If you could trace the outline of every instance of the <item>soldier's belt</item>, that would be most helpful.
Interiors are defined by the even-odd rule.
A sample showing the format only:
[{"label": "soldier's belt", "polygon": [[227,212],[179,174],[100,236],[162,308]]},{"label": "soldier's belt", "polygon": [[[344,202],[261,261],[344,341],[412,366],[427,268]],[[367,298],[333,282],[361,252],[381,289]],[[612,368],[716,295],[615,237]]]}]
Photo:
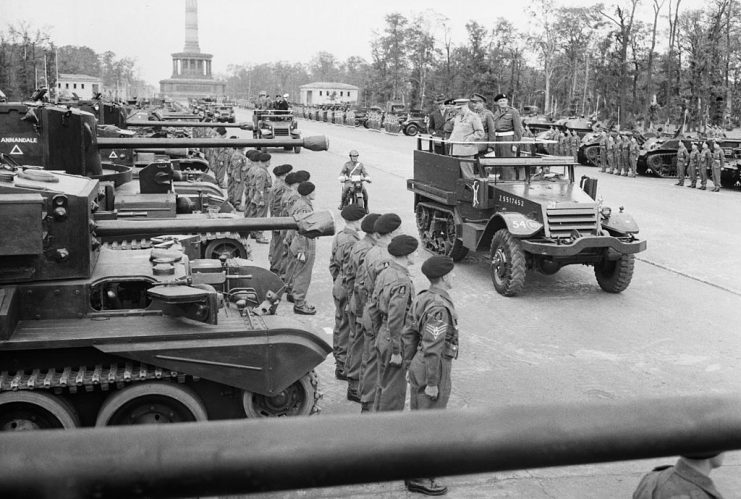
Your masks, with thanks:
[{"label": "soldier's belt", "polygon": [[516,133],[513,131],[508,131],[504,132],[495,132],[495,136],[512,136]]}]

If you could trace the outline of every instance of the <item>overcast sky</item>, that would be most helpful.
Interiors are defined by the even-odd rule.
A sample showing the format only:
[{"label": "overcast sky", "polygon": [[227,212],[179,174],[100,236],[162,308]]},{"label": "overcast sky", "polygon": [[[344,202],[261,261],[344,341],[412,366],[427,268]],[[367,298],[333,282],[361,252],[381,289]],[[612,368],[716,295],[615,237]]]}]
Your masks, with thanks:
[{"label": "overcast sky", "polygon": [[[463,44],[466,40],[465,24],[473,18],[486,27],[492,27],[499,16],[508,19],[523,31],[529,30],[527,0],[470,0],[466,1],[446,0],[301,0],[259,1],[249,0],[199,0],[198,5],[199,46],[202,52],[213,54],[213,73],[225,73],[228,64],[260,63],[281,61],[308,63],[317,52],[324,51],[334,54],[340,61],[352,56],[361,56],[370,62],[370,42],[374,32],[383,30],[385,14],[396,12],[410,18],[419,13],[434,12],[448,19],[454,44]],[[139,77],[157,87],[160,80],[171,76],[171,53],[183,51],[185,32],[185,0],[0,0],[0,31],[22,22],[47,31],[57,45],[89,46],[99,54],[110,49],[119,57],[135,58]],[[597,4],[595,0],[553,0],[558,6],[581,6]],[[651,0],[642,0],[644,21],[651,22]],[[683,8],[702,6],[703,0],[682,0]]]}]

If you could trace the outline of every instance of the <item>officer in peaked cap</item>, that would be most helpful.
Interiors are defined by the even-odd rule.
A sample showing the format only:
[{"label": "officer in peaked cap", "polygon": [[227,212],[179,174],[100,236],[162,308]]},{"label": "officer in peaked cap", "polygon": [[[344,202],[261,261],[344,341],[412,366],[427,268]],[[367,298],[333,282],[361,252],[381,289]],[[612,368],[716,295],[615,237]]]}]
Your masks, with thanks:
[{"label": "officer in peaked cap", "polygon": [[446,103],[446,99],[444,95],[439,95],[434,99],[435,109],[428,115],[428,130],[431,135],[435,137],[443,137],[444,133],[445,117],[447,108]]},{"label": "officer in peaked cap", "polygon": [[472,110],[478,115],[481,121],[485,134],[481,144],[478,145],[479,155],[487,153],[491,149],[493,148],[493,144],[487,144],[495,141],[494,122],[494,116],[492,112],[486,108],[486,97],[478,93],[473,93],[470,98]]}]

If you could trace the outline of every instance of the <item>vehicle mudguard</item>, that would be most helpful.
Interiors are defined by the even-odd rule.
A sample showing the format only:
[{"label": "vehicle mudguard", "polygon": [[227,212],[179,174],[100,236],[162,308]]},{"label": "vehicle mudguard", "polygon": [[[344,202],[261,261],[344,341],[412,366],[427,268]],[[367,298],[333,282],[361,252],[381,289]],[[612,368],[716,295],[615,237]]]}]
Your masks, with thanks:
[{"label": "vehicle mudguard", "polygon": [[543,229],[543,224],[535,220],[533,220],[520,213],[501,213],[492,218],[492,219],[500,217],[506,226],[507,230],[513,235],[517,237],[528,237],[533,235]]},{"label": "vehicle mudguard", "polygon": [[623,234],[635,234],[639,232],[639,228],[632,216],[626,213],[615,213],[613,212],[608,219],[602,221],[601,225],[605,229]]}]

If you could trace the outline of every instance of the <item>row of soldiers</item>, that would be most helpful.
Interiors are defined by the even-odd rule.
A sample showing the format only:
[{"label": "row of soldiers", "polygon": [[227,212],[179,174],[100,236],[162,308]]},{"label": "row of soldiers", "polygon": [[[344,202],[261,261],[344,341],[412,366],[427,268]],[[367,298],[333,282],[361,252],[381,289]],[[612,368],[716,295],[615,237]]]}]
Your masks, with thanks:
[{"label": "row of soldiers", "polygon": [[636,171],[639,151],[640,147],[634,135],[630,137],[615,132],[609,133],[602,131],[599,140],[599,146],[600,152],[599,161],[600,171],[618,175],[636,177]]},{"label": "row of soldiers", "polygon": [[[452,286],[453,260],[444,256],[433,256],[423,263],[422,272],[430,282],[430,288],[416,295],[409,271],[418,245],[417,238],[400,233],[401,219],[397,214],[365,214],[365,210],[357,205],[350,205],[340,211],[346,227],[334,237],[329,269],[333,279],[333,295],[336,307],[333,346],[337,379],[348,380],[347,399],[361,403],[361,413],[377,411],[399,411],[404,409],[408,382],[410,386],[410,406],[412,410],[445,408],[449,399],[451,390],[451,365],[458,352],[457,316],[448,291]],[[431,478],[407,479],[408,490],[433,495],[443,494],[447,489]]]},{"label": "row of soldiers", "polygon": [[[552,154],[560,156],[572,156],[575,162],[578,162],[578,151],[581,144],[581,138],[575,130],[557,130],[551,127],[543,138],[557,142],[548,146],[548,151]],[[529,127],[525,127],[525,132],[524,136],[532,137]]]},{"label": "row of soldiers", "polygon": [[711,172],[714,187],[711,192],[720,192],[720,180],[721,170],[724,164],[725,158],[724,152],[719,143],[714,141],[708,142],[702,142],[701,150],[696,142],[691,143],[691,151],[688,152],[686,147],[683,141],[679,141],[679,147],[677,153],[677,173],[678,181],[676,185],[683,186],[685,181],[685,177],[688,176],[690,183],[687,187],[694,188],[697,186],[697,177],[700,176],[700,190],[706,190],[709,169]]}]

